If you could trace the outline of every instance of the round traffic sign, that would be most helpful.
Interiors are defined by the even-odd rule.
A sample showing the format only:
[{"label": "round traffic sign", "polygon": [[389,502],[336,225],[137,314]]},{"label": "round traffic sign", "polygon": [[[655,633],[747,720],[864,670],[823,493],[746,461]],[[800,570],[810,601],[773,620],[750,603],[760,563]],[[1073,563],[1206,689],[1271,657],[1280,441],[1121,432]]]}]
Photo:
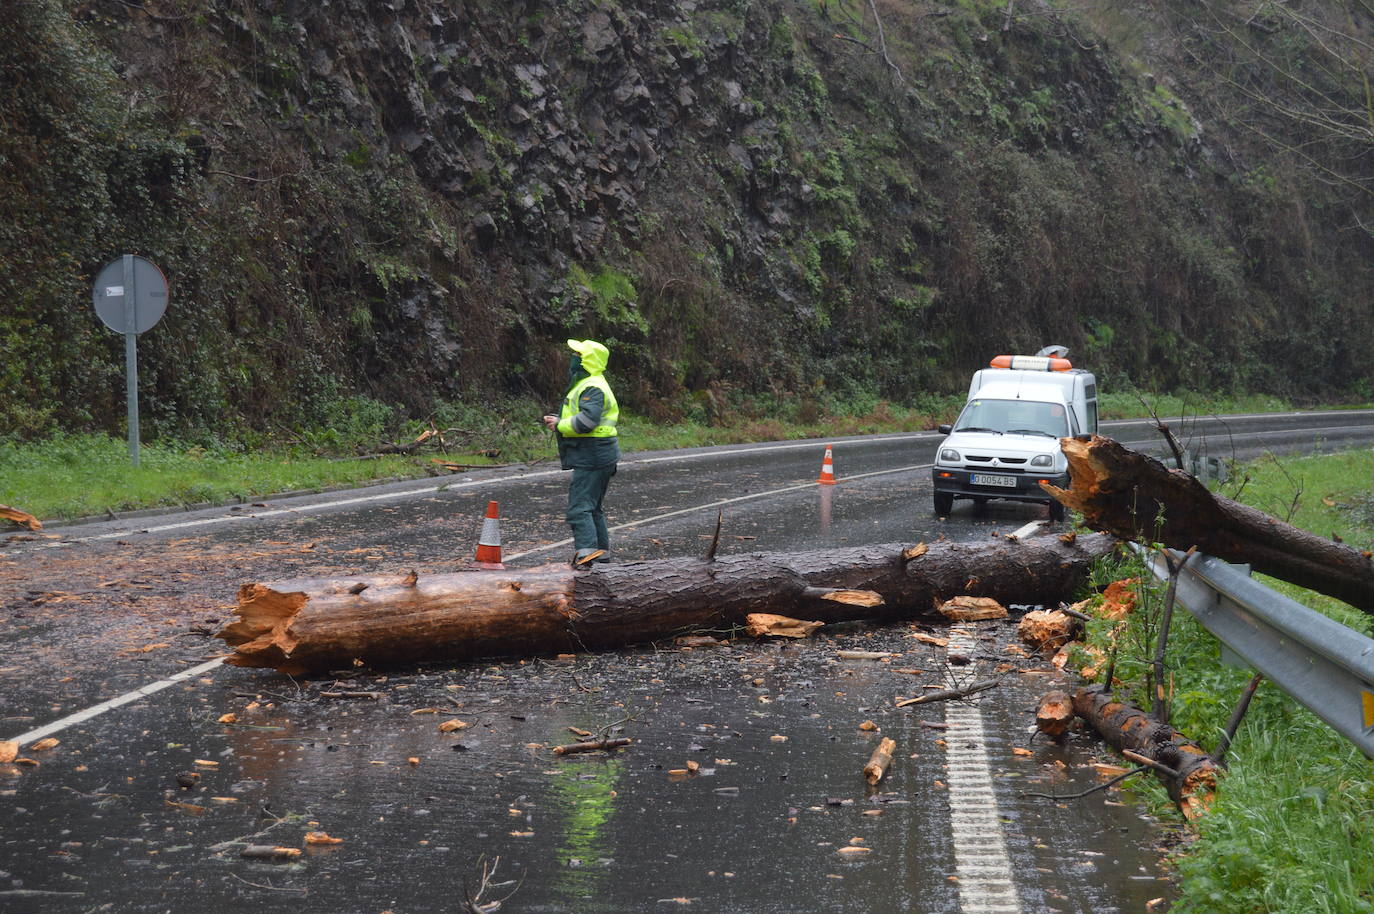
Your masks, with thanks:
[{"label": "round traffic sign", "polygon": [[103,268],[94,282],[92,292],[94,306],[100,320],[110,329],[120,333],[142,333],[154,326],[165,313],[169,299],[168,285],[165,276],[156,265],[138,255],[123,255]]}]

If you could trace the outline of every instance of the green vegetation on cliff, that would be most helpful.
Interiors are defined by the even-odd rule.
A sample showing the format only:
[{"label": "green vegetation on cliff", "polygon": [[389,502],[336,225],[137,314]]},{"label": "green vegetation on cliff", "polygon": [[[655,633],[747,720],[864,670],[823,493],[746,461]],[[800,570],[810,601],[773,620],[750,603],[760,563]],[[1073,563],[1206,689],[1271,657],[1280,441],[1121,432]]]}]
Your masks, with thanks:
[{"label": "green vegetation on cliff", "polygon": [[127,250],[159,262],[172,280],[172,311],[140,341],[145,438],[236,444],[323,424],[343,405],[364,397],[416,419],[456,405],[557,397],[567,336],[606,338],[624,402],[657,423],[705,411],[710,422],[762,397],[819,415],[831,405],[955,393],[990,354],[1065,342],[1109,389],[1252,391],[1300,399],[1373,396],[1363,354],[1374,348],[1374,251],[1369,130],[1356,119],[1368,83],[1369,18],[1337,0],[1307,4],[1127,3],[1067,12],[981,1],[864,4],[855,0],[731,0],[498,4],[473,0],[283,6],[262,0],[228,6],[205,0],[29,0],[0,29],[0,298],[0,427],[24,440],[65,432],[122,432],[122,346],[89,312],[89,281],[104,262]]}]

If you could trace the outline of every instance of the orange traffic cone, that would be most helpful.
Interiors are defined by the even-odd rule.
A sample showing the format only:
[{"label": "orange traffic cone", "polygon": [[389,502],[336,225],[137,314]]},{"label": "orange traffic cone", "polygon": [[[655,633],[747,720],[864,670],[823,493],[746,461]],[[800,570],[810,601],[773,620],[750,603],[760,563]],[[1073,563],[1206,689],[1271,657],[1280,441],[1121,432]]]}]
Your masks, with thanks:
[{"label": "orange traffic cone", "polygon": [[502,564],[501,543],[499,524],[499,510],[497,501],[489,501],[475,555],[475,562],[479,568],[500,570],[506,567]]},{"label": "orange traffic cone", "polygon": [[820,476],[817,481],[819,485],[835,485],[836,481],[833,468],[833,464],[832,451],[833,445],[827,444],[825,451]]}]

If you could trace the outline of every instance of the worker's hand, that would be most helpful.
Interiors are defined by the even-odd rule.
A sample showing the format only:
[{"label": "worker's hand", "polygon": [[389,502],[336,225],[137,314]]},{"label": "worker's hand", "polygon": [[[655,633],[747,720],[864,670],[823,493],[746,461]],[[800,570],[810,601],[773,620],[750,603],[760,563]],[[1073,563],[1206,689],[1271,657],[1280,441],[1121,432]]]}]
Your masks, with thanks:
[{"label": "worker's hand", "polygon": [[555,430],[558,420],[556,416],[550,415],[543,415],[543,423],[551,430]]}]

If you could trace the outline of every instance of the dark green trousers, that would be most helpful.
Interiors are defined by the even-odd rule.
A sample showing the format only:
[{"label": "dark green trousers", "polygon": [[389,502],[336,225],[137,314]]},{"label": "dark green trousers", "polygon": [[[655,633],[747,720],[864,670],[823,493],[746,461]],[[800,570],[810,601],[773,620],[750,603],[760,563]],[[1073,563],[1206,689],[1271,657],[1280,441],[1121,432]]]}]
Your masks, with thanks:
[{"label": "dark green trousers", "polygon": [[609,549],[609,534],[602,507],[602,503],[610,481],[618,468],[613,464],[604,468],[573,468],[569,491],[569,500],[566,518],[572,532],[575,550]]}]

